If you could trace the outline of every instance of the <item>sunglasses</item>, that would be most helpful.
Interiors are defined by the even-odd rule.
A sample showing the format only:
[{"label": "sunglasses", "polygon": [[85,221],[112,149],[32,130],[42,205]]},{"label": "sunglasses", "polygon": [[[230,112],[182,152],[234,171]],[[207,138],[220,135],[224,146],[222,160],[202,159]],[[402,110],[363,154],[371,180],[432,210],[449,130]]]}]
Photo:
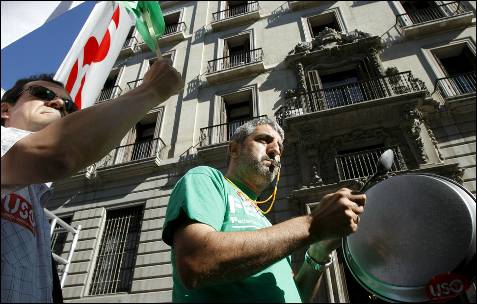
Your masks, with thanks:
[{"label": "sunglasses", "polygon": [[35,97],[45,101],[50,101],[59,98],[63,100],[64,108],[64,109],[68,114],[72,110],[74,103],[70,98],[62,97],[56,94],[56,93],[46,87],[34,85],[27,88],[20,92],[20,95],[28,91],[29,94]]}]

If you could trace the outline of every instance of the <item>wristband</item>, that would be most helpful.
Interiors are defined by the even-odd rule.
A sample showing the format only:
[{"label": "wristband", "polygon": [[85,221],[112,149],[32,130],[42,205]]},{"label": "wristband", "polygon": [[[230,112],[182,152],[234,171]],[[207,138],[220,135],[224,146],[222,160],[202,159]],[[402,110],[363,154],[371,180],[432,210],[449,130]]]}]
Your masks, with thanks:
[{"label": "wristband", "polygon": [[308,250],[307,250],[305,254],[305,260],[307,264],[311,266],[314,270],[318,271],[322,271],[326,269],[333,263],[333,259],[331,255],[329,255],[328,259],[326,262],[322,263],[317,262],[316,260],[309,255]]}]

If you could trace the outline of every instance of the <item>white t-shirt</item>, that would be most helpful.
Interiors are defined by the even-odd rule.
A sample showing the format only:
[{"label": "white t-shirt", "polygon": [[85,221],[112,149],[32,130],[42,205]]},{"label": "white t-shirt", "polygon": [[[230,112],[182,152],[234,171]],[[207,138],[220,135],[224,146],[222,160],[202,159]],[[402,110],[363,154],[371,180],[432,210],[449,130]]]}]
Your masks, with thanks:
[{"label": "white t-shirt", "polygon": [[[20,189],[9,189],[2,187],[1,192],[1,302],[52,302],[52,290],[53,286],[52,279],[50,225],[43,209],[51,194],[51,191],[48,184],[32,184]],[[11,128],[1,126],[1,158],[19,140],[32,132]]]}]

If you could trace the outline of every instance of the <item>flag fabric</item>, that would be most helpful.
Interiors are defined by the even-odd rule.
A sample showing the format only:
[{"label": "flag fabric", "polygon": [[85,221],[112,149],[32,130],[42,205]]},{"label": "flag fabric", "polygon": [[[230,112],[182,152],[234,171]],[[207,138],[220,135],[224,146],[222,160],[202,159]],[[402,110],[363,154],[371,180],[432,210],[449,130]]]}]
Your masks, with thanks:
[{"label": "flag fabric", "polygon": [[42,26],[46,23],[79,5],[85,1],[1,1],[1,48],[2,50],[9,45]]},{"label": "flag fabric", "polygon": [[59,81],[65,84],[65,88],[69,92],[78,108],[83,109],[87,107],[92,106],[102,90],[104,84],[108,77],[121,50],[129,32],[133,24],[134,20],[128,13],[122,1],[100,1],[95,6],[67,55],[60,66],[54,78]]},{"label": "flag fabric", "polygon": [[136,28],[139,33],[144,41],[153,52],[155,52],[157,48],[157,40],[162,36],[165,31],[165,23],[161,8],[157,1],[124,1],[126,8],[135,16],[135,20]]}]

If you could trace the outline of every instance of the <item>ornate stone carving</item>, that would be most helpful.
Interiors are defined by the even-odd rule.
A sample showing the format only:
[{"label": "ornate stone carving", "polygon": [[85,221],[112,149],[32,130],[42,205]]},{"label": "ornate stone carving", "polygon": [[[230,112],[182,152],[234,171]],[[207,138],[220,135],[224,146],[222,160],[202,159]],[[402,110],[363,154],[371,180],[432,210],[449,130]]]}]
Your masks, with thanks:
[{"label": "ornate stone carving", "polygon": [[465,172],[465,168],[463,168],[459,167],[454,173],[451,177],[451,178],[460,184],[463,184],[464,181],[463,178]]},{"label": "ornate stone carving", "polygon": [[407,108],[405,111],[404,116],[407,123],[406,126],[406,132],[411,140],[410,142],[418,153],[419,161],[426,162],[428,158],[425,152],[424,144],[420,135],[421,128],[421,124],[423,124],[423,113],[416,108]]},{"label": "ornate stone carving", "polygon": [[293,50],[288,53],[291,55],[295,54],[308,53],[312,51],[317,51],[325,49],[331,49],[346,44],[353,43],[361,39],[368,38],[372,36],[368,33],[357,30],[347,33],[342,33],[335,30],[331,28],[326,27],[313,38],[312,42],[301,42],[296,45]]},{"label": "ornate stone carving", "polygon": [[320,175],[318,164],[314,164],[312,167],[312,174],[311,178],[310,185],[317,186],[323,185],[323,180]]},{"label": "ornate stone carving", "polygon": [[299,91],[305,91],[306,89],[306,81],[304,67],[302,63],[298,63],[296,66],[296,71],[298,83],[298,87]]},{"label": "ornate stone carving", "polygon": [[437,151],[438,157],[441,162],[445,160],[438,146],[438,142],[432,130],[431,130],[429,122],[425,119],[424,120],[424,124],[425,124],[429,135],[432,143],[436,151]]}]

